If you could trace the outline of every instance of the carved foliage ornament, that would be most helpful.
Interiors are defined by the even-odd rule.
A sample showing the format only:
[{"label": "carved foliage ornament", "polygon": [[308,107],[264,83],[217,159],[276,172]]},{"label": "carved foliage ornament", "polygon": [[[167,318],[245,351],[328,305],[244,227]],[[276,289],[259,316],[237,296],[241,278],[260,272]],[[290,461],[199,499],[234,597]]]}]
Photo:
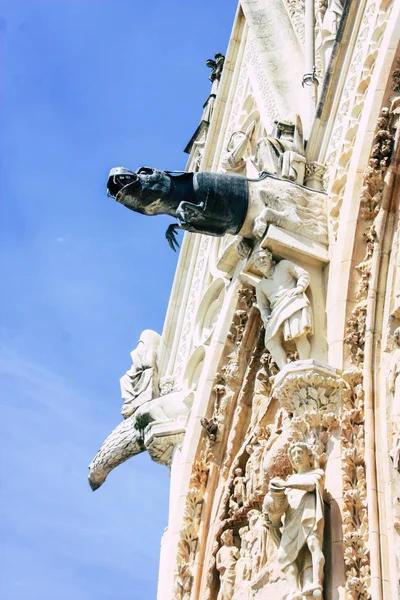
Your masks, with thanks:
[{"label": "carved foliage ornament", "polygon": [[[220,370],[217,374],[213,391],[214,399],[212,416],[208,419],[203,417],[202,422],[205,432],[201,445],[200,458],[193,463],[189,491],[187,495],[182,527],[178,544],[177,567],[175,575],[174,600],[182,600],[190,595],[193,582],[193,568],[197,546],[199,529],[209,471],[212,458],[212,445],[222,436],[227,407],[237,391],[241,380],[240,373],[241,359],[240,361],[241,346],[248,318],[249,310],[255,300],[254,288],[244,286],[238,290],[238,302],[228,337],[228,352]],[[213,568],[216,561],[213,555]]]},{"label": "carved foliage ornament", "polygon": [[380,209],[383,195],[385,174],[390,164],[393,149],[394,137],[391,131],[389,108],[383,107],[377,122],[377,128],[374,138],[368,166],[364,173],[360,202],[360,216],[363,221],[370,224],[366,227],[363,236],[366,246],[364,258],[355,268],[360,274],[356,294],[359,303],[353,310],[348,320],[345,337],[345,343],[349,347],[351,362],[358,366],[363,365],[367,306],[367,299],[372,262],[376,237],[376,232],[374,223]]},{"label": "carved foliage ornament", "polygon": [[183,600],[190,591],[192,586],[194,560],[197,547],[198,533],[200,525],[204,496],[207,485],[209,469],[210,469],[210,458],[206,449],[203,449],[198,459],[193,464],[189,487],[189,491],[186,498],[186,503],[183,518],[183,526],[180,532],[180,538],[178,543],[177,564],[173,600]]},{"label": "carved foliage ornament", "polygon": [[345,551],[346,579],[346,589],[349,598],[356,600],[367,600],[371,597],[369,593],[370,579],[370,559],[368,547],[368,523],[365,454],[364,405],[364,393],[362,383],[362,372],[356,368],[342,374],[348,385],[344,398],[340,421],[341,429],[343,488],[343,535]]}]

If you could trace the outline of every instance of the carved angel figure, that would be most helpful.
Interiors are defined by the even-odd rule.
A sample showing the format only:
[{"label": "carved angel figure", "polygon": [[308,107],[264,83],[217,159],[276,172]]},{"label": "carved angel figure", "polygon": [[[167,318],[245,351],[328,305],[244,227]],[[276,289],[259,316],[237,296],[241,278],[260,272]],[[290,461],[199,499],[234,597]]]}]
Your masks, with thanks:
[{"label": "carved angel figure", "polygon": [[307,336],[312,334],[312,315],[310,303],[305,293],[310,281],[308,272],[291,261],[283,260],[275,265],[270,250],[262,249],[254,254],[254,265],[264,275],[256,288],[257,301],[265,328],[265,346],[271,354],[273,359],[281,370],[287,362],[287,354],[283,347],[283,341],[294,340],[301,361],[310,358],[311,349]]},{"label": "carved angel figure", "polygon": [[234,545],[233,538],[233,531],[229,529],[221,533],[221,541],[223,545],[221,547],[218,551],[216,557],[216,568],[219,573],[220,581],[220,587],[217,600],[231,600],[234,592],[235,582],[235,574],[236,564],[240,555],[238,548]]},{"label": "carved angel figure", "polygon": [[[306,595],[315,598],[322,598],[323,569],[325,560],[322,551],[324,521],[323,500],[324,473],[322,469],[314,469],[311,448],[303,442],[294,442],[289,448],[289,458],[296,473],[284,480],[277,478],[270,480],[270,491],[274,492],[274,502],[264,502],[264,510],[271,513],[271,522],[276,522],[277,515],[281,509],[281,516],[285,515],[278,555],[278,561],[285,574],[290,590],[287,600],[300,600]],[[280,492],[282,499],[277,498]]]}]

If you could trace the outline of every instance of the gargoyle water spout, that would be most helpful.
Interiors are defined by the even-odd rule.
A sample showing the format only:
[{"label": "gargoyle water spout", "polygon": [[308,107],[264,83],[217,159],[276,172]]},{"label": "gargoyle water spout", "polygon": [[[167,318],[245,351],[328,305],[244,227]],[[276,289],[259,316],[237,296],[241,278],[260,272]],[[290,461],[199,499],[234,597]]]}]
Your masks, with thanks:
[{"label": "gargoyle water spout", "polygon": [[215,236],[230,234],[241,236],[249,248],[254,239],[263,236],[269,224],[277,225],[293,232],[299,232],[315,241],[327,243],[327,231],[324,194],[289,181],[264,173],[257,179],[248,179],[242,176],[221,173],[160,171],[149,167],[142,167],[136,172],[120,167],[110,171],[107,187],[109,195],[131,210],[147,215],[167,214],[177,219],[177,223],[169,226],[166,233],[167,240],[174,251],[177,244],[174,231],[179,228],[191,232]]}]

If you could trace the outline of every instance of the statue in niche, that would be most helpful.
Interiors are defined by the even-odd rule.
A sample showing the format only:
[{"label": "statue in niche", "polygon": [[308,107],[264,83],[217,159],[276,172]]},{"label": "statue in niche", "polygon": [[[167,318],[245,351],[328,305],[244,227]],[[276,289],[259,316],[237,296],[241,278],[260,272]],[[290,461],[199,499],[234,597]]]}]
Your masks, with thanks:
[{"label": "statue in niche", "polygon": [[303,185],[305,170],[305,154],[302,123],[299,115],[289,115],[285,120],[275,120],[275,130],[271,136],[262,138],[257,142],[255,154],[246,160],[245,155],[250,144],[251,137],[256,123],[252,121],[246,130],[234,132],[229,141],[226,154],[222,162],[223,167],[227,170],[245,174],[248,160],[258,173],[268,173]]},{"label": "statue in niche", "polygon": [[221,539],[222,545],[216,555],[216,568],[219,573],[220,583],[220,587],[217,600],[231,600],[234,592],[235,584],[235,572],[238,559],[241,557],[238,548],[234,545],[233,538],[233,531],[229,529],[221,533]]},{"label": "statue in niche", "polygon": [[284,520],[278,553],[278,562],[285,575],[290,591],[287,600],[300,600],[305,596],[322,599],[323,570],[325,559],[322,551],[324,520],[323,503],[324,473],[322,469],[315,469],[313,464],[314,460],[310,446],[302,442],[293,442],[289,448],[289,457],[295,473],[284,480],[277,477],[270,480],[270,490],[264,501],[263,509],[276,529],[280,525],[279,521],[284,515]]},{"label": "statue in niche", "polygon": [[280,370],[287,364],[287,354],[283,346],[284,341],[294,340],[300,360],[305,360],[310,357],[311,349],[308,336],[312,334],[312,313],[310,303],[305,293],[310,281],[310,277],[308,272],[291,261],[283,260],[276,264],[273,260],[272,253],[266,249],[262,249],[255,253],[253,261],[256,268],[262,273],[263,277],[256,287],[257,302],[265,328],[265,346]]},{"label": "statue in niche", "polygon": [[246,498],[249,502],[254,495],[261,493],[260,485],[261,469],[263,447],[260,443],[258,436],[256,436],[252,444],[248,444],[246,447],[246,451],[249,455],[246,465],[245,471],[246,491]]},{"label": "statue in niche", "polygon": [[392,395],[392,406],[391,417],[395,432],[394,430],[393,444],[390,453],[395,468],[400,471],[400,327],[397,327],[393,335],[394,341],[397,347],[393,355],[391,367],[389,372],[388,385],[389,391]]},{"label": "statue in niche", "polygon": [[234,470],[235,477],[233,483],[233,493],[230,500],[230,507],[232,511],[236,511],[244,505],[246,498],[246,489],[245,478],[243,475],[243,471],[240,467]]},{"label": "statue in niche", "polygon": [[159,346],[161,338],[159,334],[151,330],[144,330],[141,335],[137,346],[131,353],[133,365],[120,380],[121,396],[124,401],[121,411],[122,416],[126,419],[142,404],[157,396],[158,392],[158,373],[156,361]]},{"label": "statue in niche", "polygon": [[250,527],[246,526],[239,529],[239,534],[241,542],[240,551],[240,556],[237,563],[236,568],[235,587],[235,591],[239,589],[242,583],[250,580],[252,571],[251,562],[251,557],[249,545],[249,528]]},{"label": "statue in niche", "polygon": [[301,234],[318,242],[327,243],[327,229],[323,195],[316,191],[297,185],[264,172],[258,180],[252,180],[242,176],[222,173],[160,171],[147,167],[142,167],[135,173],[122,167],[110,170],[107,187],[109,196],[133,211],[146,215],[167,214],[176,218],[178,222],[169,226],[166,233],[166,237],[172,249],[177,248],[176,229],[183,229],[190,232],[216,236],[229,234],[242,236],[243,242],[240,252],[246,256],[255,239],[261,239],[270,223]]},{"label": "statue in niche", "polygon": [[248,512],[249,526],[248,541],[251,559],[252,571],[252,578],[256,575],[267,562],[267,541],[268,531],[266,523],[260,511],[253,509]]}]

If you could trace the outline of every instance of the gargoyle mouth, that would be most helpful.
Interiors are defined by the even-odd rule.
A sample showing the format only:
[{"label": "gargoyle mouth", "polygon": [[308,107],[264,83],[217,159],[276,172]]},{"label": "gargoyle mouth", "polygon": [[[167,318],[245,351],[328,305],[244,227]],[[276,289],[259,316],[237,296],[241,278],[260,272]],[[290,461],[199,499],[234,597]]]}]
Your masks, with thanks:
[{"label": "gargoyle mouth", "polygon": [[[128,185],[137,184],[138,187],[140,187],[140,181],[138,175],[132,171],[128,170],[123,167],[112,168],[110,172],[107,183],[107,195],[119,201],[118,196],[121,191]],[[137,186],[133,185],[134,189]]]}]

